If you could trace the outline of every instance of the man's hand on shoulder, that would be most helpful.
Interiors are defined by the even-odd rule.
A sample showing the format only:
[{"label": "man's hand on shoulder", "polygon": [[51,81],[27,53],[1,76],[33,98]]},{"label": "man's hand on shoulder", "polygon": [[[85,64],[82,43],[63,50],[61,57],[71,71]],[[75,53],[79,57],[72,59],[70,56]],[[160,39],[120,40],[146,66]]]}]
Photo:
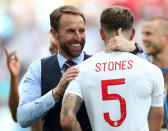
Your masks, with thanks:
[{"label": "man's hand on shoulder", "polygon": [[72,67],[68,69],[62,76],[57,86],[54,88],[52,93],[55,100],[57,100],[59,97],[60,96],[64,94],[65,90],[65,89],[67,85],[70,81],[74,80],[74,78],[78,76],[79,72],[79,69],[76,67]]}]

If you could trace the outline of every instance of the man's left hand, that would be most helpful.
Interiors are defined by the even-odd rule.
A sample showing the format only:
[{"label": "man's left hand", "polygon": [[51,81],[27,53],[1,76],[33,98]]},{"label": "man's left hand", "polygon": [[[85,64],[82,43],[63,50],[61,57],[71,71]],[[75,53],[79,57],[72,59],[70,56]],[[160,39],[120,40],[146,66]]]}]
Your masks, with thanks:
[{"label": "man's left hand", "polygon": [[135,43],[128,40],[123,36],[122,32],[122,28],[119,28],[117,31],[117,36],[114,37],[109,40],[107,45],[105,49],[105,52],[110,52],[116,50],[128,52],[132,52],[133,51],[136,49],[135,44]]}]

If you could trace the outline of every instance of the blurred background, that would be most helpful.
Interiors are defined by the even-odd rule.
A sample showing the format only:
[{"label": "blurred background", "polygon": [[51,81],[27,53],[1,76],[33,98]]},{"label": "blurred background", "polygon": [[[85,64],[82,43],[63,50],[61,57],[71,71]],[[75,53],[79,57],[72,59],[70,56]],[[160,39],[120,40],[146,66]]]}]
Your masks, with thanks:
[{"label": "blurred background", "polygon": [[6,61],[6,57],[4,51],[2,47],[4,45],[8,48],[9,52],[17,50],[17,55],[19,59],[21,66],[21,70],[20,79],[26,71],[28,67],[33,60],[42,58],[50,55],[49,51],[50,37],[48,32],[50,28],[49,17],[50,13],[56,8],[62,5],[67,4],[75,6],[79,8],[84,14],[86,18],[86,44],[84,50],[89,54],[94,54],[102,50],[104,47],[103,43],[99,35],[99,30],[100,26],[99,24],[100,12],[106,7],[113,5],[121,5],[125,6],[129,8],[133,11],[135,18],[135,24],[136,34],[134,40],[142,46],[141,35],[141,26],[144,19],[145,18],[158,15],[167,16],[168,18],[168,0],[0,0],[0,130],[11,131],[29,131],[29,128],[25,129],[20,128],[19,125],[12,120],[8,107],[8,98],[10,86],[10,75],[8,71]]}]

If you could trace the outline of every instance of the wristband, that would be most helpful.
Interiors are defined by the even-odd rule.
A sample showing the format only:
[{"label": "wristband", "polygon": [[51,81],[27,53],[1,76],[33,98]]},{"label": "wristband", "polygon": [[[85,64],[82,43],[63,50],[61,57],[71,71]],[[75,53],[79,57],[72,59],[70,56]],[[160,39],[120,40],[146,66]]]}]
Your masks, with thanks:
[{"label": "wristband", "polygon": [[59,96],[63,96],[61,94],[57,93],[55,89],[53,89],[53,93],[58,95]]},{"label": "wristband", "polygon": [[137,48],[133,51],[129,53],[131,53],[135,55],[138,53],[143,53],[143,51],[137,43],[135,43],[135,47]]},{"label": "wristband", "polygon": [[[55,100],[59,100],[60,98],[60,96],[63,96],[61,94],[57,93],[55,89],[53,89],[52,92],[53,96]],[[59,99],[55,99],[55,96],[59,97],[57,98]]]}]

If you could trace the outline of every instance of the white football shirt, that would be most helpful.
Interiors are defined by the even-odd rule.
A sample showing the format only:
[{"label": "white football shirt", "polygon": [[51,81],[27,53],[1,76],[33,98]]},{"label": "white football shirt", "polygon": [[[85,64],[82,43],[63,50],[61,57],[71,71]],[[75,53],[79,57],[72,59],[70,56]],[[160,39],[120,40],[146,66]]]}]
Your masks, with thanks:
[{"label": "white football shirt", "polygon": [[107,53],[101,52],[78,65],[80,70],[79,75],[73,81],[69,83],[65,93],[71,93],[75,94],[79,96],[84,100],[93,131],[148,131],[148,125],[147,118],[149,110],[151,106],[158,107],[163,106],[163,97],[164,85],[163,76],[159,68],[152,64],[130,53],[122,52],[115,52]]}]

